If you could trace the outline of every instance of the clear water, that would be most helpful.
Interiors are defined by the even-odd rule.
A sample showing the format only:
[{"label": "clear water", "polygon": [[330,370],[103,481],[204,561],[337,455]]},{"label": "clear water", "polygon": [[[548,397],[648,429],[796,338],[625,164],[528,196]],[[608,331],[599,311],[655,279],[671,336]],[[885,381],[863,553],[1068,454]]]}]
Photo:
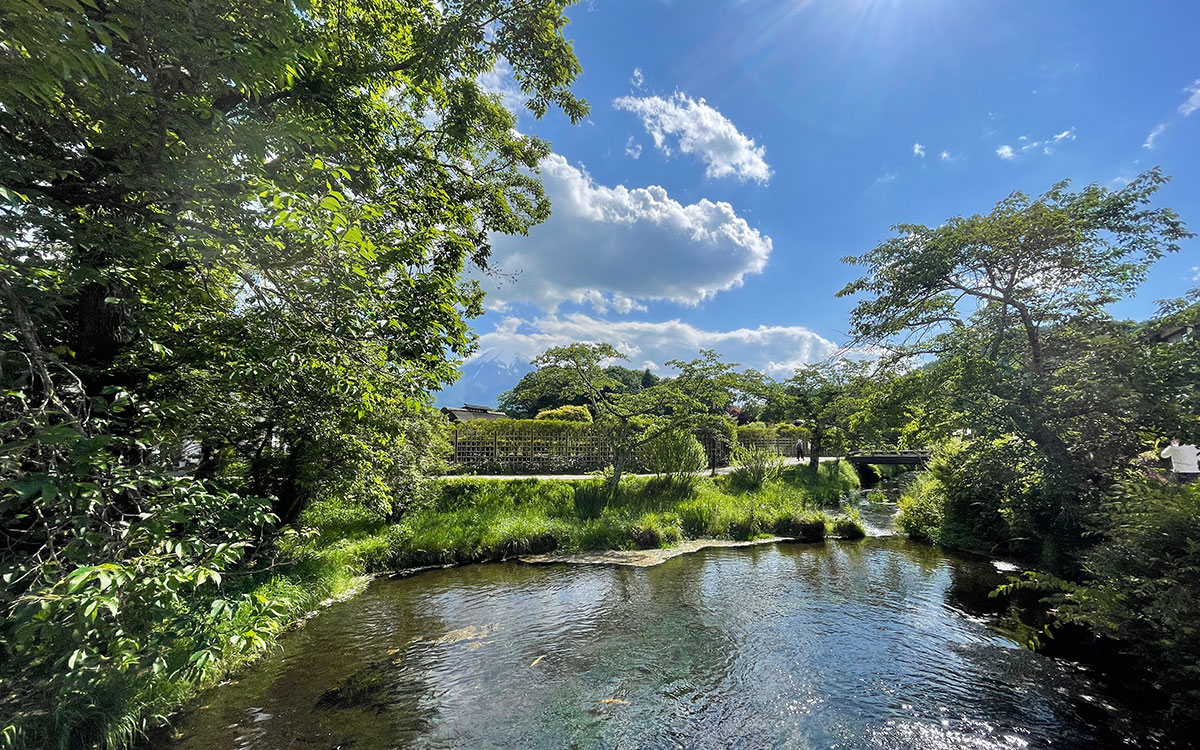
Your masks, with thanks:
[{"label": "clear water", "polygon": [[[359,597],[332,607],[286,638],[283,649],[236,682],[207,692],[162,747],[182,749],[431,748],[1101,748],[1154,746],[1153,732],[1076,665],[1028,652],[991,626],[986,593],[1004,577],[989,561],[959,558],[890,535],[851,542],[706,550],[650,568],[492,564],[435,571],[405,579],[376,581]],[[868,525],[886,529],[889,509],[866,509]]]}]

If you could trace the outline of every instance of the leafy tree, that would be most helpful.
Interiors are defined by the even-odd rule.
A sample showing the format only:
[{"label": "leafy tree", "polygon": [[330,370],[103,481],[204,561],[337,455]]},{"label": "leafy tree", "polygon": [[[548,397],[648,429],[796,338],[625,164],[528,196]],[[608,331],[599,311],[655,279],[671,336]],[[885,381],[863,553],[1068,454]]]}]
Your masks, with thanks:
[{"label": "leafy tree", "polygon": [[524,375],[514,388],[501,394],[498,399],[498,408],[514,418],[523,419],[533,418],[541,412],[567,406],[581,406],[587,403],[585,396],[569,391],[570,375],[565,370],[551,367],[542,367]]},{"label": "leafy tree", "polygon": [[[548,366],[526,373],[514,388],[501,394],[499,398],[499,408],[514,418],[533,418],[542,411],[568,406],[582,406],[588,403],[586,397],[570,389],[571,374],[559,368]],[[605,389],[626,393],[635,393],[642,390],[647,372],[640,372],[618,365],[610,365],[602,368],[608,380]],[[658,382],[658,377],[651,375],[652,383]]]},{"label": "leafy tree", "polygon": [[[580,68],[563,34],[563,4],[552,0],[427,1],[125,0],[16,0],[0,5],[0,285],[0,443],[0,518],[6,672],[21,674],[22,684],[4,688],[33,713],[48,704],[63,718],[54,742],[90,744],[105,727],[80,723],[89,701],[118,679],[204,667],[210,644],[195,640],[179,662],[162,632],[145,629],[191,601],[220,600],[221,572],[247,563],[274,519],[286,522],[322,492],[377,503],[387,492],[418,493],[409,481],[432,438],[421,407],[430,389],[455,378],[455,360],[472,350],[468,319],[480,312],[481,290],[460,277],[467,262],[486,269],[492,233],[521,233],[547,216],[550,208],[534,172],[549,145],[516,132],[514,116],[476,80],[504,60],[536,116],[555,106],[577,121],[587,108],[568,91]],[[384,510],[392,515],[413,498],[402,495]],[[52,616],[28,604],[61,602]],[[180,463],[194,448],[200,464]],[[51,634],[46,616],[65,623]]]},{"label": "leafy tree", "polygon": [[696,423],[696,428],[714,448],[709,454],[708,467],[715,474],[721,454],[731,454],[733,437],[730,421],[729,408],[738,397],[757,391],[755,373],[740,373],[736,371],[738,364],[723,362],[715,350],[701,350],[700,357],[689,361],[671,360],[667,364],[678,369],[680,374],[674,379],[674,386],[688,394],[702,405],[703,413]]},{"label": "leafy tree", "polygon": [[[1035,200],[1016,192],[985,216],[955,217],[940,226],[898,225],[896,236],[850,263],[866,266],[867,275],[842,289],[838,295],[863,295],[850,316],[859,342],[884,348],[899,356],[936,355],[936,361],[921,374],[927,393],[937,393],[943,403],[926,406],[943,421],[939,432],[971,431],[974,451],[1002,445],[1019,447],[1029,474],[1019,486],[1003,481],[1011,496],[997,498],[1007,510],[1008,528],[988,523],[973,524],[974,529],[992,528],[991,544],[1026,535],[1033,537],[1046,565],[1059,570],[1069,569],[1082,541],[1084,523],[1113,477],[1116,464],[1138,452],[1138,427],[1145,415],[1147,395],[1134,376],[1143,348],[1132,327],[1111,320],[1104,307],[1134,291],[1152,262],[1190,236],[1174,211],[1149,205],[1165,178],[1153,169],[1116,192],[1093,185],[1072,193],[1063,182]],[[1001,464],[981,456],[970,465],[999,470]],[[976,508],[965,495],[949,504]],[[963,493],[980,482],[963,482]]]},{"label": "leafy tree", "polygon": [[668,432],[691,428],[706,415],[705,407],[674,380],[661,381],[650,388],[631,393],[624,391],[602,365],[607,361],[625,358],[611,344],[576,344],[548,349],[533,361],[540,367],[552,367],[570,375],[569,393],[587,398],[596,423],[604,432],[612,447],[613,469],[608,488],[610,497],[615,497],[622,476],[638,454],[639,449]]},{"label": "leafy tree", "polygon": [[1174,211],[1147,205],[1166,178],[1155,168],[1115,192],[1093,184],[1074,194],[1063,181],[1035,200],[1018,191],[1002,201],[987,216],[954,217],[936,228],[904,223],[894,228],[898,235],[865,254],[844,261],[866,267],[867,275],[845,286],[837,296],[864,295],[852,311],[851,320],[858,341],[909,353],[944,351],[955,343],[955,334],[965,327],[975,328],[987,360],[1009,354],[1027,382],[1014,394],[1024,410],[1019,416],[1022,432],[1058,463],[1070,464],[1069,448],[1049,422],[1046,406],[1054,401],[1052,376],[1057,363],[1048,357],[1046,336],[1072,322],[1104,318],[1104,307],[1133,292],[1145,277],[1149,265],[1190,235]]},{"label": "leafy tree", "polygon": [[775,419],[790,421],[799,420],[810,432],[808,457],[811,469],[816,472],[821,456],[830,451],[842,451],[846,449],[846,427],[858,407],[855,397],[866,380],[863,364],[841,359],[823,362],[797,369],[792,378],[773,387],[768,398],[767,415]]}]

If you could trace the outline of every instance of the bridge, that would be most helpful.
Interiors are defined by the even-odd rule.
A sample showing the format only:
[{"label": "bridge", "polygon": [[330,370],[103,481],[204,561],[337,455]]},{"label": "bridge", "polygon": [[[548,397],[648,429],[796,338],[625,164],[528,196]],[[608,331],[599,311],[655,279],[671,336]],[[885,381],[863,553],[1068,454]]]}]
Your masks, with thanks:
[{"label": "bridge", "polygon": [[883,450],[854,451],[845,456],[845,460],[857,467],[870,464],[884,465],[922,466],[929,460],[931,452],[927,450]]}]

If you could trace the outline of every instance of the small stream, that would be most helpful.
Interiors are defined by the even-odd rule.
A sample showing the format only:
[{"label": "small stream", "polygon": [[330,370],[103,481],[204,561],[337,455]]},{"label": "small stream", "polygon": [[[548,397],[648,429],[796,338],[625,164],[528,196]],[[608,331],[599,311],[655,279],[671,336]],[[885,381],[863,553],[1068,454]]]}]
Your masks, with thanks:
[{"label": "small stream", "polygon": [[331,607],[284,639],[284,648],[237,681],[204,694],[162,748],[197,750],[448,748],[919,748],[923,750],[1013,748],[1119,748],[1159,746],[1153,726],[1106,694],[1099,682],[1077,665],[1028,652],[995,627],[988,593],[1005,575],[990,561],[956,556],[890,535],[892,504],[863,503],[863,521],[876,535],[860,541],[703,550],[650,568],[503,563],[438,570],[405,579],[375,581],[362,595]]}]

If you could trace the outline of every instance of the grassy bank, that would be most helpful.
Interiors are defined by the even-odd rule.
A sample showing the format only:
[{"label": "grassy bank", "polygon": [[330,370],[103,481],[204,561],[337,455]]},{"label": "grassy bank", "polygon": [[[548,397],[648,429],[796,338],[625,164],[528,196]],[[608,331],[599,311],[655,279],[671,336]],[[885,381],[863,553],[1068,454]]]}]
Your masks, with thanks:
[{"label": "grassy bank", "polygon": [[173,645],[183,654],[207,648],[206,660],[184,674],[135,669],[50,701],[51,664],[44,676],[1,677],[6,717],[0,747],[27,748],[125,747],[200,690],[214,684],[274,647],[278,635],[327,601],[354,594],[372,573],[425,565],[491,561],[526,553],[663,547],[688,538],[751,539],[774,534],[817,541],[828,534],[852,538],[863,535],[856,518],[837,513],[838,501],[859,483],[849,465],[824,464],[815,476],[805,468],[789,468],[780,479],[755,489],[739,486],[737,477],[702,478],[684,482],[638,477],[624,479],[615,498],[608,498],[601,481],[447,479],[439,481],[433,502],[390,525],[363,507],[335,501],[320,502],[306,511],[297,529],[279,539],[273,561],[264,561],[260,569],[226,577],[217,589],[198,591],[188,608],[206,614],[217,599],[234,602],[226,616],[204,619],[206,625]]},{"label": "grassy bank", "polygon": [[45,664],[46,673],[5,675],[0,680],[4,696],[4,719],[0,731],[0,748],[122,748],[132,746],[148,728],[161,724],[164,718],[204,687],[213,685],[275,647],[275,637],[327,602],[355,594],[369,579],[351,556],[323,555],[276,564],[265,563],[262,569],[227,578],[218,591],[197,592],[179,618],[203,617],[218,600],[231,603],[224,616],[206,618],[207,627],[190,631],[186,637],[176,636],[172,650],[185,654],[204,648],[205,658],[185,671],[173,673],[153,667],[123,671],[110,670],[108,676],[73,690],[54,690],[53,680],[59,673],[57,664]]},{"label": "grassy bank", "polygon": [[617,497],[609,499],[600,480],[487,480],[466,478],[442,480],[432,505],[409,513],[399,524],[387,525],[361,508],[330,502],[312,507],[302,520],[310,535],[299,542],[294,554],[319,560],[332,556],[373,572],[420,566],[496,560],[527,553],[664,547],[685,539],[708,538],[744,540],[773,535],[820,539],[829,534],[854,538],[863,534],[857,519],[829,513],[846,493],[858,487],[858,479],[848,464],[823,464],[815,477],[805,466],[785,470],[780,480],[757,488],[740,487],[736,477],[701,478],[687,483],[635,476],[622,481]]}]

